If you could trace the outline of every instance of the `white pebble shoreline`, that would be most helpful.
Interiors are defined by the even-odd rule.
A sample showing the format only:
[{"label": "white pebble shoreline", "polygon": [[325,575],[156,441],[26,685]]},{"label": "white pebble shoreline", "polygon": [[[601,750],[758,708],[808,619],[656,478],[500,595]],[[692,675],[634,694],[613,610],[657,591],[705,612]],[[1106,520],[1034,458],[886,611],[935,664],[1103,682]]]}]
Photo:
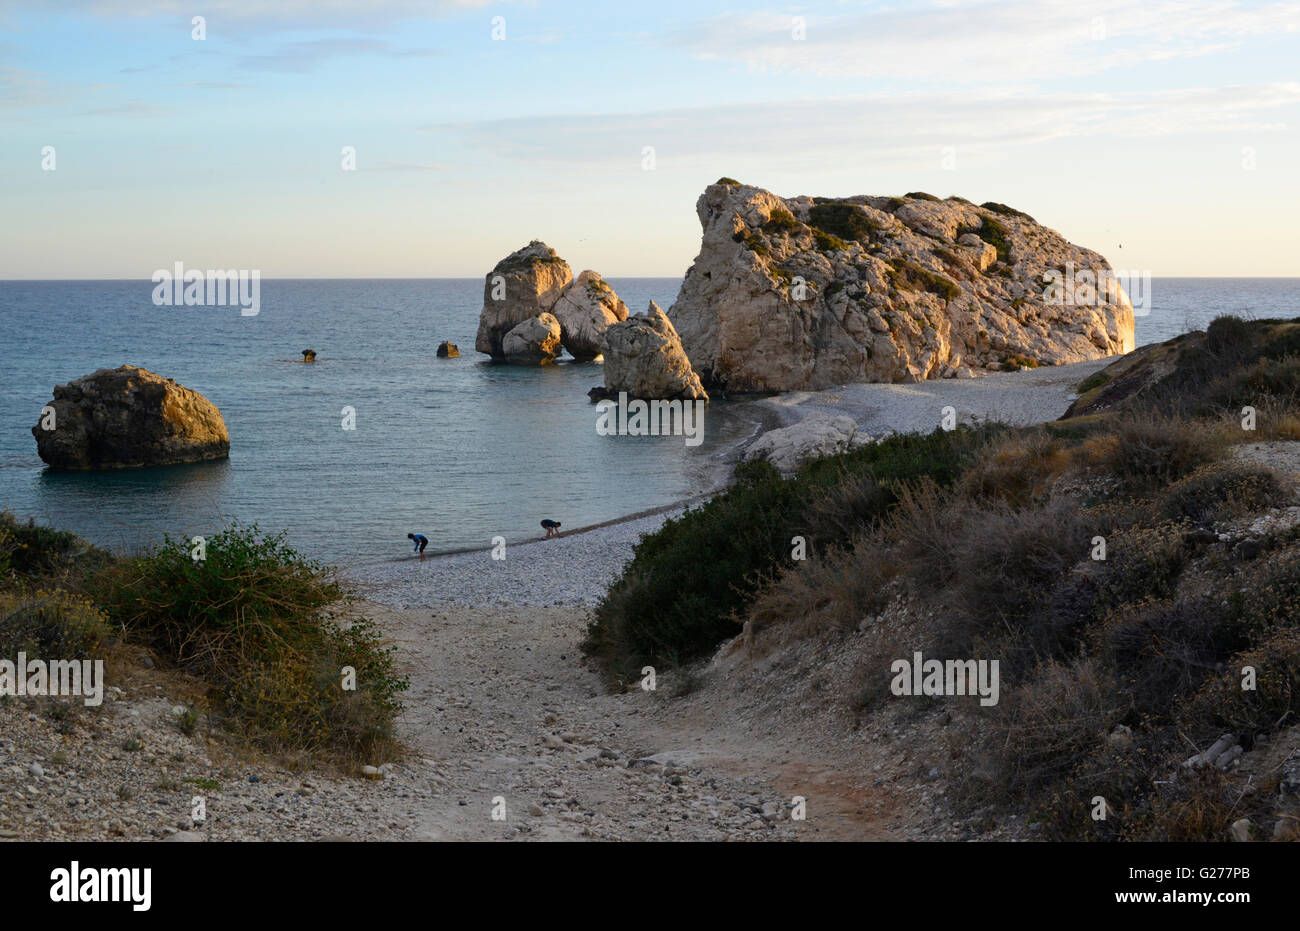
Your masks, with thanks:
[{"label": "white pebble shoreline", "polygon": [[418,559],[414,557],[352,573],[366,599],[395,608],[428,607],[454,604],[481,607],[503,604],[519,605],[596,604],[632,556],[634,546],[644,534],[656,531],[668,518],[680,515],[685,508],[676,509],[546,540],[507,545],[504,559],[494,560],[489,550]]}]

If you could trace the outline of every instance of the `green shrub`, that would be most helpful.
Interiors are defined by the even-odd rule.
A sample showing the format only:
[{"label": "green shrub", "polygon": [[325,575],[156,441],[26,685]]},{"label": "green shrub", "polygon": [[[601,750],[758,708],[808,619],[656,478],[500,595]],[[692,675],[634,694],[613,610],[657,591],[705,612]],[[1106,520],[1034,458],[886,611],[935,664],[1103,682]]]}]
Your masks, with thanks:
[{"label": "green shrub", "polygon": [[825,233],[843,240],[855,240],[865,244],[870,242],[872,233],[879,230],[879,226],[872,222],[864,210],[859,205],[844,203],[814,204],[809,210],[809,224]]},{"label": "green shrub", "polygon": [[735,481],[723,494],[665,523],[660,530],[643,538],[635,548],[632,561],[595,609],[584,649],[601,660],[610,676],[628,678],[645,664],[677,664],[698,657],[738,631],[730,615],[745,603],[756,581],[756,572],[769,568],[790,551],[791,487],[768,462],[758,461],[738,466]]},{"label": "green shrub", "polygon": [[845,240],[816,228],[812,230],[815,241],[819,250],[824,252],[835,251],[848,251],[849,245]]},{"label": "green shrub", "polygon": [[1103,370],[1095,373],[1087,378],[1080,382],[1076,389],[1079,394],[1084,394],[1109,382],[1112,376],[1107,372]]},{"label": "green shrub", "polygon": [[81,544],[75,534],[38,525],[30,519],[24,524],[7,511],[0,511],[0,579],[9,572],[28,579],[50,573],[64,565],[76,554]]},{"label": "green shrub", "polygon": [[962,293],[961,287],[951,280],[942,275],[930,271],[906,259],[896,258],[891,261],[891,281],[896,289],[913,291],[924,290],[938,295],[949,301],[958,298]]},{"label": "green shrub", "polygon": [[741,182],[729,177],[723,176],[716,181],[715,184],[730,185],[739,185]]},{"label": "green shrub", "polygon": [[773,210],[764,226],[765,231],[780,233],[794,234],[803,229],[803,225],[787,210],[780,208]]},{"label": "green shrub", "polygon": [[904,198],[917,199],[934,202],[941,202],[940,198],[925,192],[911,192],[904,195]]},{"label": "green shrub", "polygon": [[[390,750],[392,721],[399,707],[397,696],[408,684],[396,674],[391,649],[382,646],[377,628],[370,620],[352,616],[351,595],[334,571],[304,558],[285,544],[283,534],[262,537],[256,528],[235,525],[206,540],[206,559],[195,561],[188,543],[172,539],[145,555],[124,561],[100,573],[94,583],[97,599],[132,640],[146,644],[177,667],[209,682],[212,705],[222,710],[254,744],[274,749],[338,752],[350,756],[369,756]],[[341,674],[348,665],[356,670],[356,690],[344,691]]]},{"label": "green shrub", "polygon": [[770,250],[760,235],[746,228],[733,234],[733,241],[740,243],[747,249],[762,257],[770,257]]},{"label": "green shrub", "polygon": [[1033,217],[1023,212],[997,202],[986,202],[980,205],[983,208],[1002,215],[1017,217],[1032,222],[1036,222]]}]

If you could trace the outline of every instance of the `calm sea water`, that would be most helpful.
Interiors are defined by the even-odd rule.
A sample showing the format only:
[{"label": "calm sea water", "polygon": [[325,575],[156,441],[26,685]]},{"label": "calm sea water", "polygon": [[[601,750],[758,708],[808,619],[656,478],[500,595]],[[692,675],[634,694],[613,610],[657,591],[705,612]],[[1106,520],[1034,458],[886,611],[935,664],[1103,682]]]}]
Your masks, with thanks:
[{"label": "calm sea water", "polygon": [[[80,534],[101,545],[130,550],[171,535],[210,534],[233,519],[288,533],[293,546],[319,558],[353,565],[406,556],[411,530],[430,536],[430,552],[489,546],[494,535],[514,541],[540,534],[539,520],[548,516],[571,528],[670,503],[713,486],[721,453],[754,428],[733,406],[715,404],[707,415],[704,445],[689,449],[680,439],[598,436],[586,391],[603,380],[597,364],[522,368],[488,365],[472,350],[483,286],[479,279],[263,281],[260,315],[243,318],[236,308],[160,308],[153,305],[148,281],[0,282],[4,374],[0,389],[0,507]],[[229,461],[180,467],[95,473],[58,473],[43,469],[30,430],[55,385],[122,362],[144,366],[202,393],[221,408],[233,441]],[[1201,327],[1220,312],[1252,316],[1300,316],[1300,279],[1156,279],[1151,312],[1136,321],[1139,346]],[[676,279],[610,279],[632,310],[642,311],[650,299],[669,307],[681,282]],[[434,349],[444,338],[460,345],[461,359],[438,360]],[[356,409],[356,430],[340,427],[345,405]],[[318,350],[319,362],[308,366],[296,361],[306,347]]]},{"label": "calm sea water", "polygon": [[[481,280],[262,281],[260,314],[244,318],[237,308],[158,308],[152,304],[150,282],[0,282],[5,374],[0,395],[0,507],[76,532],[101,545],[129,550],[163,537],[212,533],[230,519],[288,532],[291,544],[316,557],[352,564],[407,555],[409,531],[428,535],[430,552],[489,546],[496,535],[515,542],[542,533],[538,521],[549,516],[571,529],[669,503],[713,487],[719,453],[754,428],[719,405],[706,415],[705,443],[688,449],[681,438],[598,436],[587,390],[604,381],[600,364],[560,364],[539,369],[489,365],[472,349],[483,292]],[[200,392],[221,409],[231,437],[230,460],[179,467],[90,473],[55,472],[44,469],[30,431],[55,386],[97,369],[127,363],[142,366]],[[669,306],[680,283],[676,279],[610,280],[632,309],[643,310],[650,299]],[[460,345],[460,359],[437,359],[434,350],[444,338]],[[341,428],[345,405],[356,410],[356,430]],[[301,364],[301,349],[316,349],[318,362]]]}]

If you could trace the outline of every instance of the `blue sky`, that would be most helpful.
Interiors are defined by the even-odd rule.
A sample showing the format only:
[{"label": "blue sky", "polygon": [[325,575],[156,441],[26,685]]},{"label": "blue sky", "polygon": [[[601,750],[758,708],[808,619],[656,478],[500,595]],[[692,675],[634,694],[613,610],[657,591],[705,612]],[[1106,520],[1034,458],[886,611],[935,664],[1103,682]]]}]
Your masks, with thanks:
[{"label": "blue sky", "polygon": [[[1114,267],[1162,275],[1299,276],[1300,2],[1253,3],[1218,0],[835,2],[772,6],[693,2],[623,3],[523,2],[66,0],[56,4],[0,2],[0,278],[144,278],[179,261],[193,267],[259,269],[264,277],[475,277],[531,238],[545,239],[574,265],[613,276],[681,276],[699,249],[694,202],[705,185],[725,174],[788,195],[895,194],[918,190],[1005,202],[1109,257]],[[356,149],[356,171],[341,168],[344,146]],[[193,39],[192,17],[205,17],[206,39]],[[54,147],[56,170],[41,169],[46,146]],[[493,39],[494,17],[504,17],[504,39]]]}]

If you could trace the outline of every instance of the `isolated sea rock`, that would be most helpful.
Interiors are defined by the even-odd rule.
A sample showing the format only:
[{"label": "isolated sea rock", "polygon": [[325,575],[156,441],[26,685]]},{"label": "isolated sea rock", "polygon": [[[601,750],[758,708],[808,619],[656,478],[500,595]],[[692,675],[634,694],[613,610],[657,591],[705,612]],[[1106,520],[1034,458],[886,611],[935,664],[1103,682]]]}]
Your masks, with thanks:
[{"label": "isolated sea rock", "polygon": [[958,197],[940,201],[930,195],[781,198],[763,189],[726,180],[707,187],[696,204],[703,231],[702,247],[669,313],[689,360],[705,386],[737,391],[816,390],[852,381],[906,382],[971,374],[971,370],[1069,363],[1127,352],[1134,346],[1133,306],[1118,284],[1097,296],[1049,290],[1053,269],[1060,279],[1083,271],[1110,274],[1103,256],[1072,244],[1024,214],[1000,204],[975,205]]},{"label": "isolated sea rock", "polygon": [[75,470],[123,468],[180,464],[228,457],[229,436],[220,411],[202,395],[143,368],[125,365],[112,369],[102,369],[54,389],[53,398],[32,430],[41,459],[54,468]]},{"label": "isolated sea rock", "polygon": [[527,319],[508,331],[502,342],[503,357],[506,362],[517,365],[544,365],[553,362],[561,350],[561,329],[558,321],[551,313],[544,313],[539,316]]},{"label": "isolated sea rock", "polygon": [[310,363],[316,361],[316,351],[312,349],[302,350],[303,359],[304,363]]},{"label": "isolated sea rock", "polygon": [[544,243],[534,240],[525,247],[502,259],[485,278],[483,307],[475,342],[476,351],[490,355],[496,361],[507,361],[504,346],[504,336],[523,322],[551,311],[565,289],[573,281],[570,266]]},{"label": "isolated sea rock", "polygon": [[588,361],[600,354],[600,348],[605,332],[610,325],[628,319],[628,307],[598,273],[586,269],[563,292],[551,310],[561,325],[561,338],[564,348],[578,361]]},{"label": "isolated sea rock", "polygon": [[444,341],[438,345],[436,352],[437,358],[458,358],[460,355],[459,350],[457,345],[447,341]]},{"label": "isolated sea rock", "polygon": [[668,317],[655,302],[651,301],[646,313],[633,315],[608,327],[600,348],[603,356],[606,394],[613,397],[624,391],[632,398],[659,399],[708,400],[708,396],[691,366],[677,333]]},{"label": "isolated sea rock", "polygon": [[766,459],[781,472],[788,473],[793,472],[806,461],[840,453],[871,441],[870,437],[858,432],[857,425],[852,417],[815,413],[790,426],[769,431],[761,435],[747,450],[744,457],[746,461]]}]

